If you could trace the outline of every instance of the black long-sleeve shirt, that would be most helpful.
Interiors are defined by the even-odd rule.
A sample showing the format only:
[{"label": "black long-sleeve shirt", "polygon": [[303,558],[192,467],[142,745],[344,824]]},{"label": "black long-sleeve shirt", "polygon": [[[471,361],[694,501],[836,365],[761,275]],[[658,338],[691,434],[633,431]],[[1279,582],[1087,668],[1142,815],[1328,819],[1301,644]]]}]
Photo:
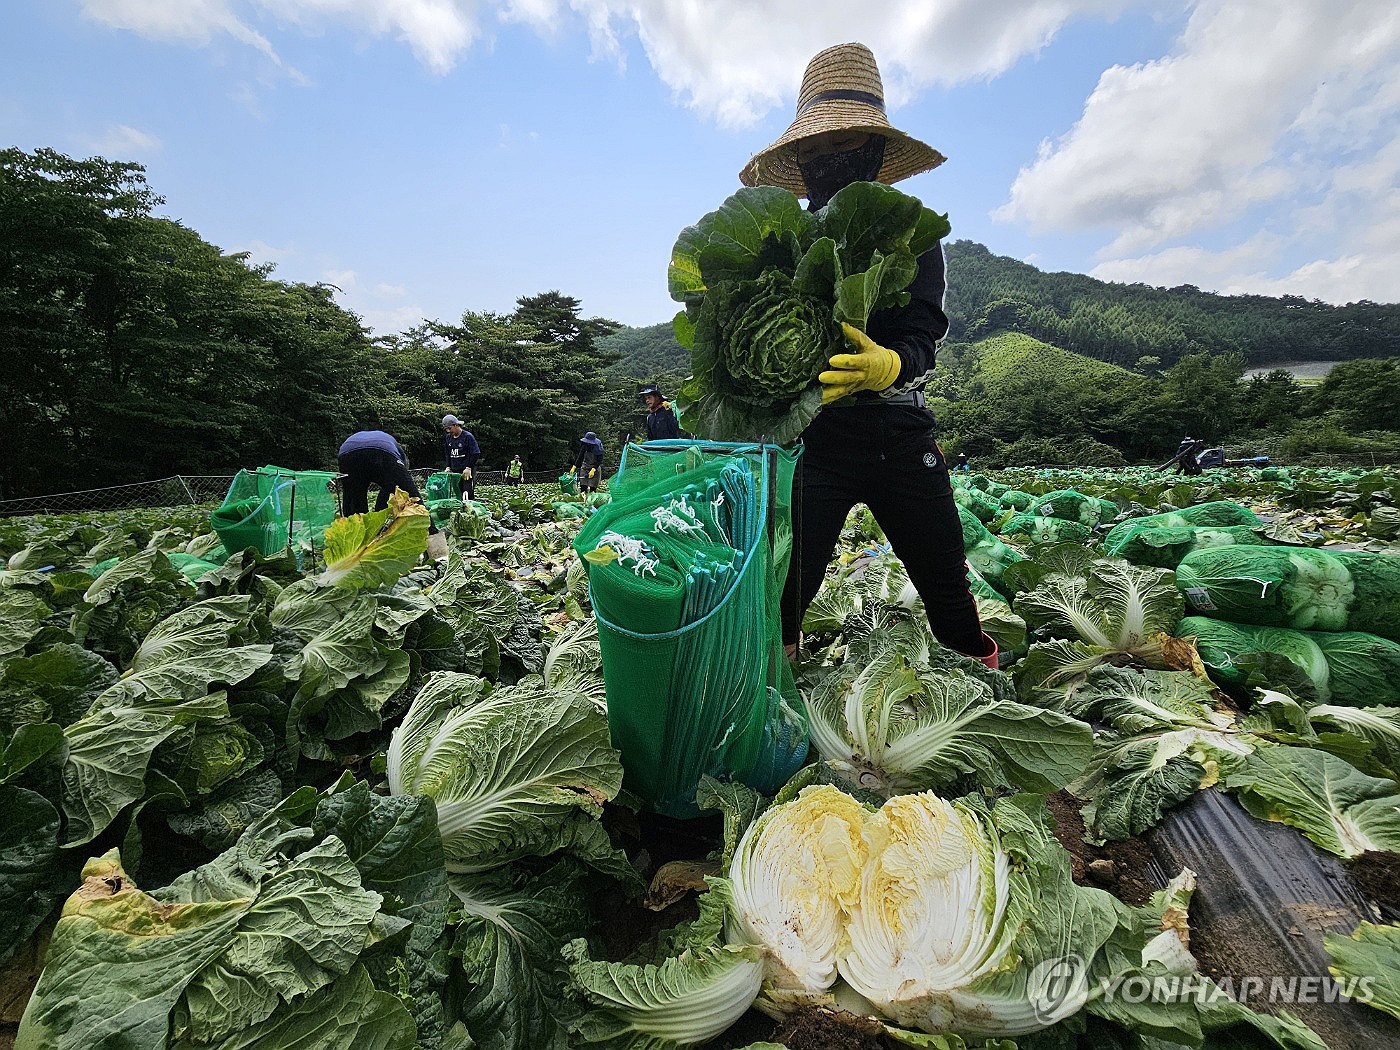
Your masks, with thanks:
[{"label": "black long-sleeve shirt", "polygon": [[645,420],[645,426],[649,440],[675,439],[680,437],[680,431],[676,415],[672,409],[664,405],[653,411],[648,411]]},{"label": "black long-sleeve shirt", "polygon": [[[944,259],[941,242],[919,257],[917,274],[908,288],[911,298],[909,304],[880,311],[870,317],[866,332],[873,341],[899,354],[901,366],[894,384],[885,393],[901,394],[922,389],[935,368],[938,342],[948,333],[949,321],[943,307],[946,284]],[[863,391],[846,400],[853,404],[824,408],[802,435],[809,452],[824,449],[857,449],[879,454],[896,453],[920,446],[936,423],[931,411],[908,403],[890,404],[880,393]]]}]

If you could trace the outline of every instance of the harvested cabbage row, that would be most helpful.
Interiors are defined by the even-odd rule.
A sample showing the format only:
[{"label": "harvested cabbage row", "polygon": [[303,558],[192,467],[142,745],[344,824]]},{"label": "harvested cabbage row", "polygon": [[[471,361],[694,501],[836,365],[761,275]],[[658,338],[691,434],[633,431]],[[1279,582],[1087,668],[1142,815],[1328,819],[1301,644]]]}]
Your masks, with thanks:
[{"label": "harvested cabbage row", "polygon": [[1362,631],[1400,641],[1400,557],[1360,552],[1278,547],[1230,547],[1197,551],[1184,558],[1177,569],[1177,584],[1193,611],[1237,623],[1322,631]]},{"label": "harvested cabbage row", "polygon": [[1263,523],[1252,510],[1232,501],[1220,500],[1189,506],[1179,510],[1131,518],[1113,526],[1104,538],[1104,552],[1110,556],[1119,556],[1119,551],[1131,535],[1145,528],[1194,526],[1199,527],[1259,526]]},{"label": "harvested cabbage row", "polygon": [[[1178,638],[1196,637],[1197,649],[1212,678],[1227,688],[1242,689],[1261,683],[1271,688],[1290,688],[1301,695],[1312,694],[1318,700],[1351,707],[1400,704],[1400,644],[1365,632],[1308,632],[1284,628],[1241,625],[1193,615],[1182,620],[1176,631]],[[1261,682],[1250,682],[1253,675]]]},{"label": "harvested cabbage row", "polygon": [[1038,516],[1079,523],[1091,529],[1117,516],[1118,506],[1110,500],[1089,496],[1072,489],[1050,492],[1038,498],[1031,506],[1030,512]]},{"label": "harvested cabbage row", "polygon": [[1262,533],[1258,528],[1246,525],[1219,527],[1173,526],[1153,526],[1139,529],[1130,533],[1111,550],[1105,548],[1105,553],[1111,556],[1124,558],[1137,564],[1175,569],[1187,555],[1199,550],[1231,546],[1275,546],[1280,544]]}]

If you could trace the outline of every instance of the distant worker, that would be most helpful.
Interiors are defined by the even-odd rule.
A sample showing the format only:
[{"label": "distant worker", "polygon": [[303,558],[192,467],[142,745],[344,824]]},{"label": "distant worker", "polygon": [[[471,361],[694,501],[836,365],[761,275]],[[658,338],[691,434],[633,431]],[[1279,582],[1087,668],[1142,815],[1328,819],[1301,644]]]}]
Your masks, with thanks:
[{"label": "distant worker", "polygon": [[1173,457],[1160,467],[1159,470],[1166,470],[1175,466],[1178,472],[1192,477],[1202,473],[1198,458],[1199,454],[1204,450],[1206,444],[1204,440],[1186,436],[1181,441]]},{"label": "distant worker", "polygon": [[954,472],[967,473],[971,472],[968,454],[964,453],[959,453],[956,458],[956,463],[954,467]]},{"label": "distant worker", "polygon": [[581,492],[597,491],[602,476],[604,451],[603,444],[594,432],[586,432],[579,444],[579,451],[575,463],[570,469],[570,473],[577,475]]},{"label": "distant worker", "polygon": [[658,386],[651,385],[644,388],[639,395],[645,402],[647,409],[645,423],[648,440],[676,439],[680,437],[680,428],[670,402],[666,400]]},{"label": "distant worker", "polygon": [[505,478],[507,486],[518,487],[523,483],[523,464],[519,455],[517,453],[509,463],[506,472]]},{"label": "distant worker", "polygon": [[[407,453],[392,435],[380,430],[365,430],[354,433],[343,442],[338,451],[338,471],[346,476],[343,485],[343,511],[348,516],[368,512],[368,490],[371,483],[379,487],[374,510],[384,510],[395,489],[401,489],[412,498],[421,500],[421,495],[409,469]],[[448,554],[445,537],[430,523],[427,554],[435,560],[445,560]]]},{"label": "distant worker", "polygon": [[475,499],[475,467],[481,455],[481,450],[473,434],[465,429],[460,420],[454,414],[446,414],[441,421],[444,429],[445,470],[461,476],[463,489],[468,499]]}]

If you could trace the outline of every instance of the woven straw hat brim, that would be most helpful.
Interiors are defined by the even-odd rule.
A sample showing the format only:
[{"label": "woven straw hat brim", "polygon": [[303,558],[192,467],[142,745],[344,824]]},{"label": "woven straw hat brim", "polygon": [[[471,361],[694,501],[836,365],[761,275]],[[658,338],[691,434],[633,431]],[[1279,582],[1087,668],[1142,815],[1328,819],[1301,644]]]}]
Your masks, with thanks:
[{"label": "woven straw hat brim", "polygon": [[781,187],[803,198],[807,195],[806,185],[798,165],[797,145],[800,140],[829,131],[857,131],[883,135],[886,140],[884,159],[877,181],[890,184],[936,168],[947,159],[939,151],[891,126],[884,113],[874,106],[859,102],[834,100],[822,103],[796,119],[779,139],[752,157],[740,174],[740,181],[746,186],[768,185]]},{"label": "woven straw hat brim", "polygon": [[797,144],[804,138],[832,131],[858,131],[882,135],[887,140],[883,164],[876,180],[889,184],[935,168],[946,159],[935,149],[891,126],[885,113],[883,85],[874,55],[866,45],[853,42],[833,46],[818,53],[806,66],[798,96],[796,119],[778,140],[752,157],[739,176],[745,185],[769,185],[781,187],[803,197],[808,193],[797,162]]}]

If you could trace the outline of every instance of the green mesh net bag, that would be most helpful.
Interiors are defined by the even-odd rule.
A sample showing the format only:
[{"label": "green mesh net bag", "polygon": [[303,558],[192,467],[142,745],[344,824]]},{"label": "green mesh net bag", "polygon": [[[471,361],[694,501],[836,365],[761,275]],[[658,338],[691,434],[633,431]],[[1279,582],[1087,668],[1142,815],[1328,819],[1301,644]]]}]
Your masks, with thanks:
[{"label": "green mesh net bag", "polygon": [[1111,501],[1087,495],[1071,489],[1050,492],[1036,499],[1030,507],[1030,512],[1038,516],[1080,523],[1091,529],[1107,521],[1111,521],[1118,513],[1117,505]]},{"label": "green mesh net bag", "polygon": [[424,488],[425,503],[430,504],[434,501],[442,501],[454,499],[460,502],[462,494],[462,479],[459,473],[447,471],[440,471],[428,475]]},{"label": "green mesh net bag", "polygon": [[1037,544],[1068,542],[1086,544],[1092,534],[1090,527],[1079,522],[1027,512],[1020,512],[1007,519],[999,530],[1002,536],[1026,543]]},{"label": "green mesh net bag", "polygon": [[1021,511],[1028,510],[1037,498],[1030,493],[1020,490],[1010,489],[1000,495],[999,501],[1002,511]]},{"label": "green mesh net bag", "polygon": [[1323,631],[1361,631],[1400,641],[1400,556],[1356,551],[1336,551],[1278,546],[1236,547],[1197,550],[1183,558],[1177,569],[1177,583],[1191,611],[1238,623]]},{"label": "green mesh net bag", "polygon": [[1200,616],[1184,617],[1176,631],[1178,638],[1195,637],[1198,651],[1212,678],[1225,687],[1243,690],[1252,685],[1288,690],[1301,697],[1352,707],[1393,706],[1400,703],[1400,644],[1366,632],[1319,632],[1235,624]]},{"label": "green mesh net bag", "polygon": [[1128,519],[1113,526],[1104,537],[1104,550],[1111,554],[1127,542],[1129,536],[1142,529],[1152,527],[1202,527],[1259,526],[1263,523],[1252,510],[1232,501],[1221,500],[1199,504],[1178,510]]},{"label": "green mesh net bag", "polygon": [[970,512],[981,522],[988,523],[994,520],[1002,511],[1000,500],[979,489],[954,484],[953,493],[955,501],[960,508]]},{"label": "green mesh net bag", "polygon": [[1187,555],[1199,550],[1230,546],[1270,546],[1279,544],[1250,525],[1224,527],[1156,526],[1141,529],[1122,535],[1122,541],[1109,548],[1105,546],[1104,553],[1111,557],[1121,557],[1136,564],[1175,569]]},{"label": "green mesh net bag", "polygon": [[958,507],[966,558],[969,565],[990,587],[999,588],[1007,566],[1024,559],[1024,555],[1005,543],[992,533],[966,508]]},{"label": "green mesh net bag", "polygon": [[695,791],[702,775],[737,778],[765,794],[777,790],[806,759],[807,717],[782,648],[779,601],[792,549],[791,494],[796,455],[772,446],[675,442],[629,445],[611,489],[612,501],[598,508],[573,543],[587,568],[590,599],[598,622],[612,743],[621,754],[628,788],[657,811],[675,817],[696,816]]},{"label": "green mesh net bag", "polygon": [[322,547],[324,532],[338,514],[339,502],[335,484],[336,474],[323,471],[294,471],[274,466],[264,466],[254,471],[242,470],[236,475],[221,506],[211,513],[211,526],[228,552],[238,552],[250,548],[267,557],[290,547],[299,554],[306,552],[313,554]]}]

